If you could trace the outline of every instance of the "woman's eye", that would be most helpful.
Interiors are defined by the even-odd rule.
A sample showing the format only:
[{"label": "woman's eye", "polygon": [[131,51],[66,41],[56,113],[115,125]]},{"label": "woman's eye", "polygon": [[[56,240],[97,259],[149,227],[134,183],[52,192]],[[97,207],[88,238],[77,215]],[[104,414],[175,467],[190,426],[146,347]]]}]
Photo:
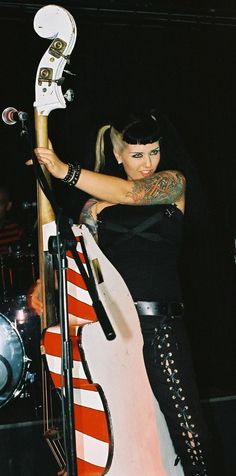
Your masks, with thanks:
[{"label": "woman's eye", "polygon": [[138,153],[134,154],[131,156],[134,158],[141,158],[144,156],[142,154]]},{"label": "woman's eye", "polygon": [[152,151],[151,150],[151,155],[157,155],[160,151],[160,147],[158,147],[158,148]]}]

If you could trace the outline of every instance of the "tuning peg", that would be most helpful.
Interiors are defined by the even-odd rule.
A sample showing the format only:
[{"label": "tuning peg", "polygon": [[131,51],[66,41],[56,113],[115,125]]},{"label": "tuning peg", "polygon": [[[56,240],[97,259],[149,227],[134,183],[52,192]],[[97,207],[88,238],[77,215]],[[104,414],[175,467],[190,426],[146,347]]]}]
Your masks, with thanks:
[{"label": "tuning peg", "polygon": [[71,89],[69,89],[65,92],[64,97],[68,102],[73,102],[74,98],[74,91]]},{"label": "tuning peg", "polygon": [[76,73],[72,73],[71,71],[64,69],[64,73],[65,73],[72,76],[76,76],[77,74]]}]

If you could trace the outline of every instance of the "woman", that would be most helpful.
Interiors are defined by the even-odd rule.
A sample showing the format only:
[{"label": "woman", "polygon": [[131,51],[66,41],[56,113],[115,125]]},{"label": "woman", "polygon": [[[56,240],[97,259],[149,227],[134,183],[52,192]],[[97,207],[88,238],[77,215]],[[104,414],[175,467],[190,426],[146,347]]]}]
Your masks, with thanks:
[{"label": "woman", "polygon": [[[185,206],[185,193],[186,181],[182,172],[175,170],[165,170],[162,153],[168,146],[160,126],[161,121],[155,113],[143,113],[120,117],[112,125],[101,128],[97,136],[95,172],[83,169],[80,165],[65,164],[60,160],[52,149],[38,148],[34,151],[40,163],[44,165],[53,176],[91,195],[81,212],[81,221],[87,225],[93,234],[97,237],[100,248],[118,270],[125,281],[130,291],[139,315],[144,341],[144,358],[148,376],[154,394],[165,417],[177,455],[176,465],[180,459],[186,476],[207,475],[204,449],[206,434],[202,418],[187,341],[182,320],[183,310],[182,298],[177,268],[180,248]],[[110,140],[113,149],[108,162]],[[103,137],[109,142],[107,147]]]}]

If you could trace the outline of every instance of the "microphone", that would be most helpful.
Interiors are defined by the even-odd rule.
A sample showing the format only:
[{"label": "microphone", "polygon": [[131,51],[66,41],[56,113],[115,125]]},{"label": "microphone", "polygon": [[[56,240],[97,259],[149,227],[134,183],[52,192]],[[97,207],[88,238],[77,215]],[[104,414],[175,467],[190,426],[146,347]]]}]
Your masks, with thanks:
[{"label": "microphone", "polygon": [[12,125],[16,124],[17,121],[21,121],[22,123],[28,119],[28,115],[27,113],[22,111],[18,111],[13,107],[7,107],[2,113],[2,120],[8,125]]},{"label": "microphone", "polygon": [[35,202],[28,202],[26,201],[22,203],[22,209],[25,210],[32,209],[37,207],[37,203]]}]

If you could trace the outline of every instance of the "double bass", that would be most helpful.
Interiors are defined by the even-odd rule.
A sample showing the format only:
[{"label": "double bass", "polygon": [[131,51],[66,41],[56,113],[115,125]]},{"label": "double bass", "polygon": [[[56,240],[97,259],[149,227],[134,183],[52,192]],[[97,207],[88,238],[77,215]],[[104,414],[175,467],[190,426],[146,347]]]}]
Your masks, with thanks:
[{"label": "double bass", "polygon": [[[72,445],[75,445],[75,467],[70,462],[70,456],[68,449],[68,431],[65,424],[64,438],[59,434],[49,415],[50,402],[48,388],[48,380],[52,382],[62,401],[62,409],[65,396],[64,352],[65,348],[62,342],[61,322],[56,322],[54,303],[54,278],[53,261],[50,251],[50,238],[58,233],[53,209],[43,191],[38,186],[39,256],[43,303],[42,326],[43,386],[45,423],[44,434],[62,473],[64,469],[69,476],[101,476],[106,474],[110,476],[183,476],[181,465],[173,466],[176,457],[165,420],[152,393],[145,369],[142,350],[143,342],[138,316],[128,288],[122,278],[100,249],[85,225],[71,227],[76,243],[75,251],[66,250],[66,284],[63,298],[66,303],[71,354],[73,414],[69,432],[73,432]],[[48,115],[53,110],[66,107],[65,100],[61,90],[63,69],[68,62],[76,39],[76,26],[73,18],[69,12],[63,8],[55,5],[48,5],[37,12],[34,21],[34,29],[41,37],[53,40],[40,62],[36,76],[35,121],[37,147],[48,147]],[[111,340],[107,339],[100,322],[99,310],[96,306],[90,288],[91,282],[95,289],[95,293],[102,305],[114,331],[115,339]],[[43,170],[49,183],[48,174]],[[78,261],[83,264],[78,266]]]}]

